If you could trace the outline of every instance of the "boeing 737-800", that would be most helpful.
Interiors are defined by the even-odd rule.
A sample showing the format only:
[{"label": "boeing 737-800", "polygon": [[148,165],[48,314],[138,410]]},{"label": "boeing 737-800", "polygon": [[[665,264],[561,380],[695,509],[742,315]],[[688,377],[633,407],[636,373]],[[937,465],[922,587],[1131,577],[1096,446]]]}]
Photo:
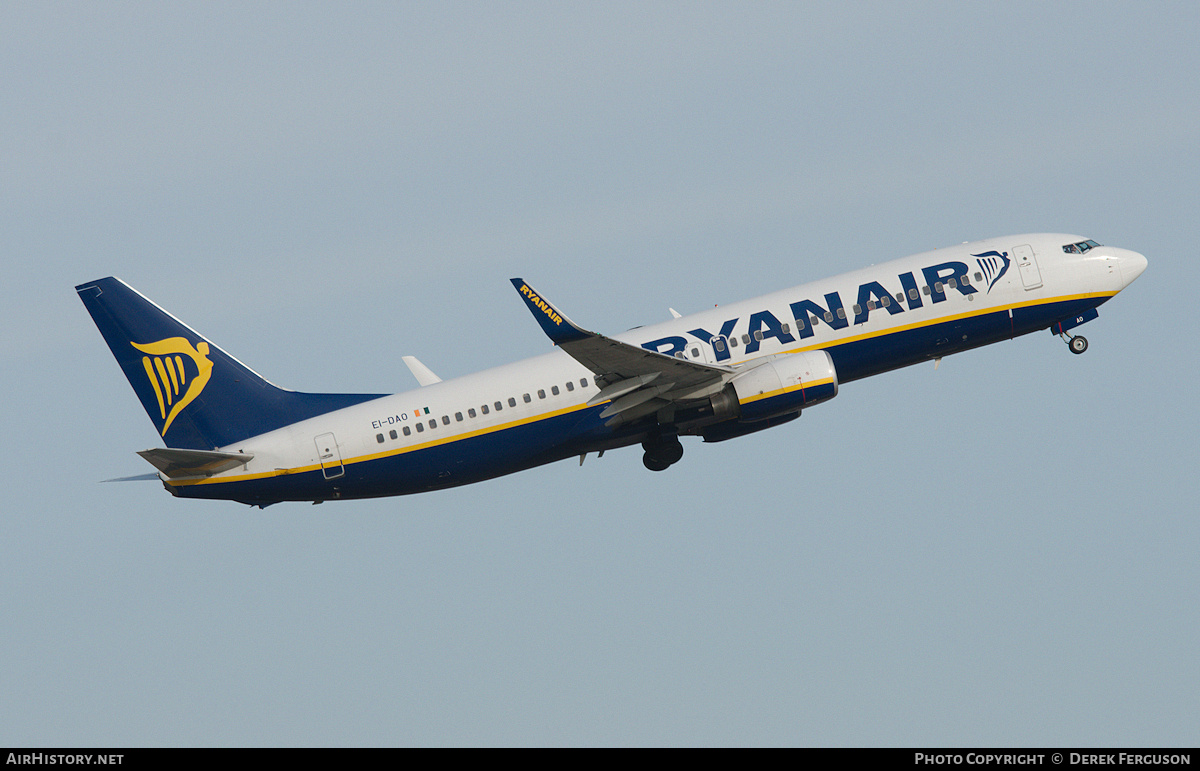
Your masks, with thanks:
[{"label": "boeing 737-800", "polygon": [[1065,234],[1027,234],[974,242],[928,252],[696,314],[610,336],[584,330],[521,278],[511,282],[557,349],[545,355],[443,382],[413,357],[404,357],[422,387],[396,395],[300,393],[278,388],[118,279],[104,278],[75,287],[167,447],[140,451],[169,492],[178,497],[224,499],[262,506],[279,502],[366,498],[414,493],[472,483],[566,458],[640,443],[646,468],[660,472],[682,458],[681,436],[698,436],[707,442],[723,441],[792,421],[805,409],[836,397],[840,384],[1048,328],[1065,339],[1073,353],[1084,353],[1088,342],[1069,331],[1097,317],[1097,308],[1135,280],[1148,264],[1142,254]]}]

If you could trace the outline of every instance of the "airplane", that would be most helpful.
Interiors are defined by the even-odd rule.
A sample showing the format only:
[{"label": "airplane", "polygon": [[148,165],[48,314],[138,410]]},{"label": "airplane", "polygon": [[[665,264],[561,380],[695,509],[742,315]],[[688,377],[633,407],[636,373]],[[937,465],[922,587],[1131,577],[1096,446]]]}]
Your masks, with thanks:
[{"label": "airplane", "polygon": [[166,446],[139,452],[158,472],[129,478],[156,478],[176,497],[231,500],[262,508],[283,501],[328,501],[412,494],[474,483],[547,463],[640,444],[646,469],[663,471],[683,458],[682,436],[720,442],[788,423],[809,408],[834,398],[844,383],[975,348],[1048,329],[1081,355],[1089,343],[1070,331],[1098,316],[1097,308],[1133,282],[1148,266],[1144,255],[1071,234],[1027,234],[963,243],[690,315],[608,336],[582,329],[526,281],[515,277],[511,282],[556,349],[544,355],[445,381],[413,357],[403,357],[421,387],[394,395],[305,393],[278,388],[117,278],[104,278],[75,287]]}]

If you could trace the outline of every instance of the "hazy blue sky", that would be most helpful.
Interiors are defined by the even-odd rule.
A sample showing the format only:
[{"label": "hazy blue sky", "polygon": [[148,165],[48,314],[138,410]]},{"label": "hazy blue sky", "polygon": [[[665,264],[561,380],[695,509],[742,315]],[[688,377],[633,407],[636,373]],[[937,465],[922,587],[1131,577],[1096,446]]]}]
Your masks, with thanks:
[{"label": "hazy blue sky", "polygon": [[[0,257],[7,288],[0,310],[4,505],[0,523],[0,745],[517,744],[1200,745],[1200,545],[1195,301],[1200,200],[1200,7],[1195,3],[58,3],[0,2]],[[173,500],[157,483],[99,484],[99,480],[151,470],[134,452],[160,443],[72,286],[116,274],[275,382],[300,390],[378,392],[416,387],[399,357],[413,353],[445,379],[547,350],[548,343],[506,279],[524,275],[583,326],[610,333],[692,311],[964,240],[1042,230],[1071,232],[1145,253],[1149,270],[1082,330],[1092,347],[1081,357],[1045,332],[851,385],[789,426],[715,446],[686,441],[684,461],[663,474],[646,472],[636,449],[549,466],[471,487],[414,497],[252,509],[233,503]]]}]

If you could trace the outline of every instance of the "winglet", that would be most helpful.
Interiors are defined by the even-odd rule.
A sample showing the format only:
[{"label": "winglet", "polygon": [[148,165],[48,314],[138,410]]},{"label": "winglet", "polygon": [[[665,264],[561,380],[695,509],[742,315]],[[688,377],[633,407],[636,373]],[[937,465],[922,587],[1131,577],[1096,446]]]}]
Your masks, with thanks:
[{"label": "winglet", "polygon": [[556,345],[586,339],[593,335],[578,327],[523,280],[519,278],[512,278],[511,281],[545,332]]}]

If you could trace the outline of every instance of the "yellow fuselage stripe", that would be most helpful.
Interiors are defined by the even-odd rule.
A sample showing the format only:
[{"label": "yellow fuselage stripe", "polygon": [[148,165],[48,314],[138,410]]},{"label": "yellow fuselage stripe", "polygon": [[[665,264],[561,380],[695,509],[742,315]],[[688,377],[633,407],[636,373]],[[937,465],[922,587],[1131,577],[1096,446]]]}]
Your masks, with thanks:
[{"label": "yellow fuselage stripe", "polygon": [[[1096,292],[984,308],[974,311],[931,319],[830,341],[818,342],[808,346],[794,348],[783,352],[787,354],[828,348],[932,325],[1024,307],[1083,299],[1115,296],[1115,292]],[[521,426],[589,408],[587,404],[582,403],[557,410],[497,425],[408,446],[354,457],[342,461],[342,465],[350,465],[408,453]],[[200,479],[166,480],[171,486],[187,486],[252,480],[319,470],[323,467],[318,464],[233,476],[225,476]],[[784,388],[741,401],[747,403],[775,396],[802,388],[810,388],[834,382],[833,377]]]},{"label": "yellow fuselage stripe", "polygon": [[998,306],[988,307],[953,315],[940,317],[865,333],[830,341],[820,342],[787,350],[782,353],[787,354],[828,348],[938,324],[1020,308],[1086,299],[1115,296],[1116,292],[1094,292],[1037,300],[1033,300]]},{"label": "yellow fuselage stripe", "polygon": [[[341,461],[342,465],[350,465],[408,453],[500,431],[578,411],[589,408],[586,404],[579,404],[501,424],[394,449],[352,457]],[[176,486],[187,486],[259,479],[314,471],[323,468],[319,463],[303,466],[235,476],[216,477],[200,479],[168,480],[167,483]]]},{"label": "yellow fuselage stripe", "polygon": [[832,377],[820,380],[802,382],[796,385],[784,387],[773,391],[755,395],[749,398],[743,399],[738,402],[741,404],[748,404],[764,399],[771,398],[798,390],[819,387],[817,386],[832,384],[836,380]]}]

